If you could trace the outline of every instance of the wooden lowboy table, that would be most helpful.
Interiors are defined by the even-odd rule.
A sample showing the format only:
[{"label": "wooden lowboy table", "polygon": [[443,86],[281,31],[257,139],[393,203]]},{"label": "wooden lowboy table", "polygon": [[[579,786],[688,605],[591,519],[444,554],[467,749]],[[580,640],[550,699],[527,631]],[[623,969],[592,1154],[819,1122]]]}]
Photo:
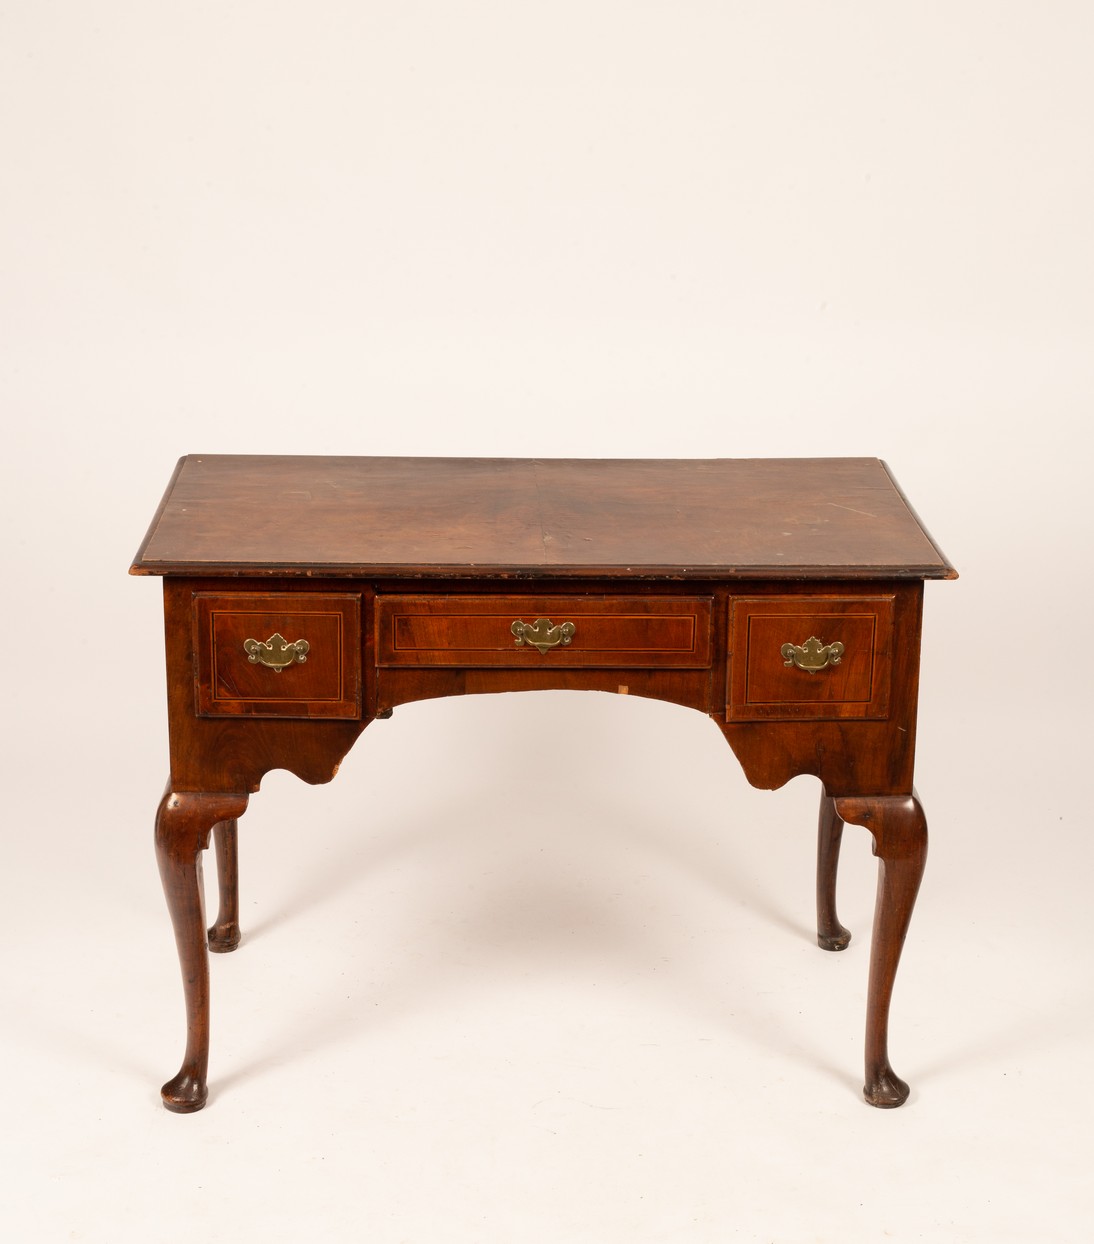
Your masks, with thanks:
[{"label": "wooden lowboy table", "polygon": [[[164,576],[171,776],[155,822],[157,856],[182,966],[188,1037],[181,1070],[161,1089],[165,1106],[180,1113],[199,1110],[207,1097],[209,981],[207,949],[227,952],[239,944],[236,823],[266,771],[284,767],[310,783],[327,782],[364,727],[402,703],[442,696],[536,689],[592,689],[658,698],[706,712],[723,733],[753,785],[774,790],[801,772],[821,779],[817,889],[819,945],[838,951],[850,940],[834,909],[836,873],[843,823],[856,822],[872,833],[879,871],[868,993],[865,1098],[874,1106],[900,1106],[909,1092],[888,1063],[887,1027],[894,976],[926,859],[926,822],[913,788],[923,581],[957,576],[876,459],[599,461],[241,456],[190,456],[181,461],[130,573]],[[221,910],[212,928],[205,928],[200,861],[212,834],[217,850]]]}]

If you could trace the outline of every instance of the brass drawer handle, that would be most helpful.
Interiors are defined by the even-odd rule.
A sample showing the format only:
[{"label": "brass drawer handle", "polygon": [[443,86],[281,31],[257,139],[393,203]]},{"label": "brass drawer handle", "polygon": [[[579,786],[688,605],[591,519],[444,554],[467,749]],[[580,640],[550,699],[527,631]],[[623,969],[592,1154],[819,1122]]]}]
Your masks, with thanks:
[{"label": "brass drawer handle", "polygon": [[289,643],[280,633],[276,633],[264,642],[249,638],[244,641],[243,647],[250,663],[258,663],[272,669],[277,674],[294,663],[305,663],[310,646],[309,642],[302,639]]},{"label": "brass drawer handle", "polygon": [[557,646],[569,644],[575,632],[575,625],[570,621],[555,626],[550,620],[545,618],[538,618],[534,624],[529,624],[519,620],[513,622],[510,629],[515,638],[515,645],[520,646],[526,643],[536,648],[542,654]]},{"label": "brass drawer handle", "polygon": [[836,641],[824,646],[819,639],[813,635],[801,646],[790,643],[782,644],[780,651],[786,666],[792,666],[809,673],[814,673],[824,669],[829,665],[839,665],[846,648],[842,642]]}]

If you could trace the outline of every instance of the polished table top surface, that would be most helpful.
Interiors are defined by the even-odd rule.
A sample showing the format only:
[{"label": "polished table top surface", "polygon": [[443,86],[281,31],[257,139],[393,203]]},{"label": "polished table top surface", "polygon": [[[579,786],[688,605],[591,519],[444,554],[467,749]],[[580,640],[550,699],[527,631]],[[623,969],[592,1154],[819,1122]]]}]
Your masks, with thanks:
[{"label": "polished table top surface", "polygon": [[914,514],[883,462],[873,458],[637,460],[190,455],[182,459],[130,572],[147,575],[239,575],[253,574],[404,577],[433,574],[517,575],[549,577],[792,578],[954,578],[957,574]]}]

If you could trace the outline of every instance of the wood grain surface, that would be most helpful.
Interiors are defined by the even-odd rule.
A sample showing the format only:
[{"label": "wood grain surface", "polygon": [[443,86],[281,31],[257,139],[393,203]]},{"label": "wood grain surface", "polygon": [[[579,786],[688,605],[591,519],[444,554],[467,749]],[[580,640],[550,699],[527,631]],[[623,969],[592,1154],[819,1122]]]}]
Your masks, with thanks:
[{"label": "wood grain surface", "polygon": [[130,571],[135,574],[413,576],[464,571],[497,578],[518,575],[761,578],[824,578],[838,570],[841,578],[955,578],[956,573],[919,522],[883,463],[876,459],[617,460],[219,456],[196,455],[183,458]]}]

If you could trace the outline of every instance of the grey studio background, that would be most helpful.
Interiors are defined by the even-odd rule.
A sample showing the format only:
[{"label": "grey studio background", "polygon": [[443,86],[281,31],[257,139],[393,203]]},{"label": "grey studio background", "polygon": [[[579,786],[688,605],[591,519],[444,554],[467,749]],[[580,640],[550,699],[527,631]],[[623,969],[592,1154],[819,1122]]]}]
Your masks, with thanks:
[{"label": "grey studio background", "polygon": [[[1086,1241],[1090,1218],[1092,989],[1089,959],[1090,542],[1093,16],[1086,3],[659,3],[50,3],[0,4],[0,408],[3,412],[5,995],[4,1238],[29,1241],[364,1240],[385,1244],[695,1242]],[[892,1059],[914,1091],[903,1110],[877,1113],[860,1102],[863,1014],[875,868],[863,831],[846,833],[840,912],[856,939],[840,957],[817,951],[811,934],[816,781],[756,792],[703,716],[657,702],[574,692],[413,704],[368,729],[329,787],[270,774],[241,825],[243,948],[213,961],[212,1102],[200,1116],[167,1116],[157,1094],[182,1052],[182,991],[150,838],[167,762],[159,585],[125,575],[178,456],[187,452],[594,456],[882,456],[963,578],[927,588],[917,783],[931,821],[932,851],[893,1001]]]}]

